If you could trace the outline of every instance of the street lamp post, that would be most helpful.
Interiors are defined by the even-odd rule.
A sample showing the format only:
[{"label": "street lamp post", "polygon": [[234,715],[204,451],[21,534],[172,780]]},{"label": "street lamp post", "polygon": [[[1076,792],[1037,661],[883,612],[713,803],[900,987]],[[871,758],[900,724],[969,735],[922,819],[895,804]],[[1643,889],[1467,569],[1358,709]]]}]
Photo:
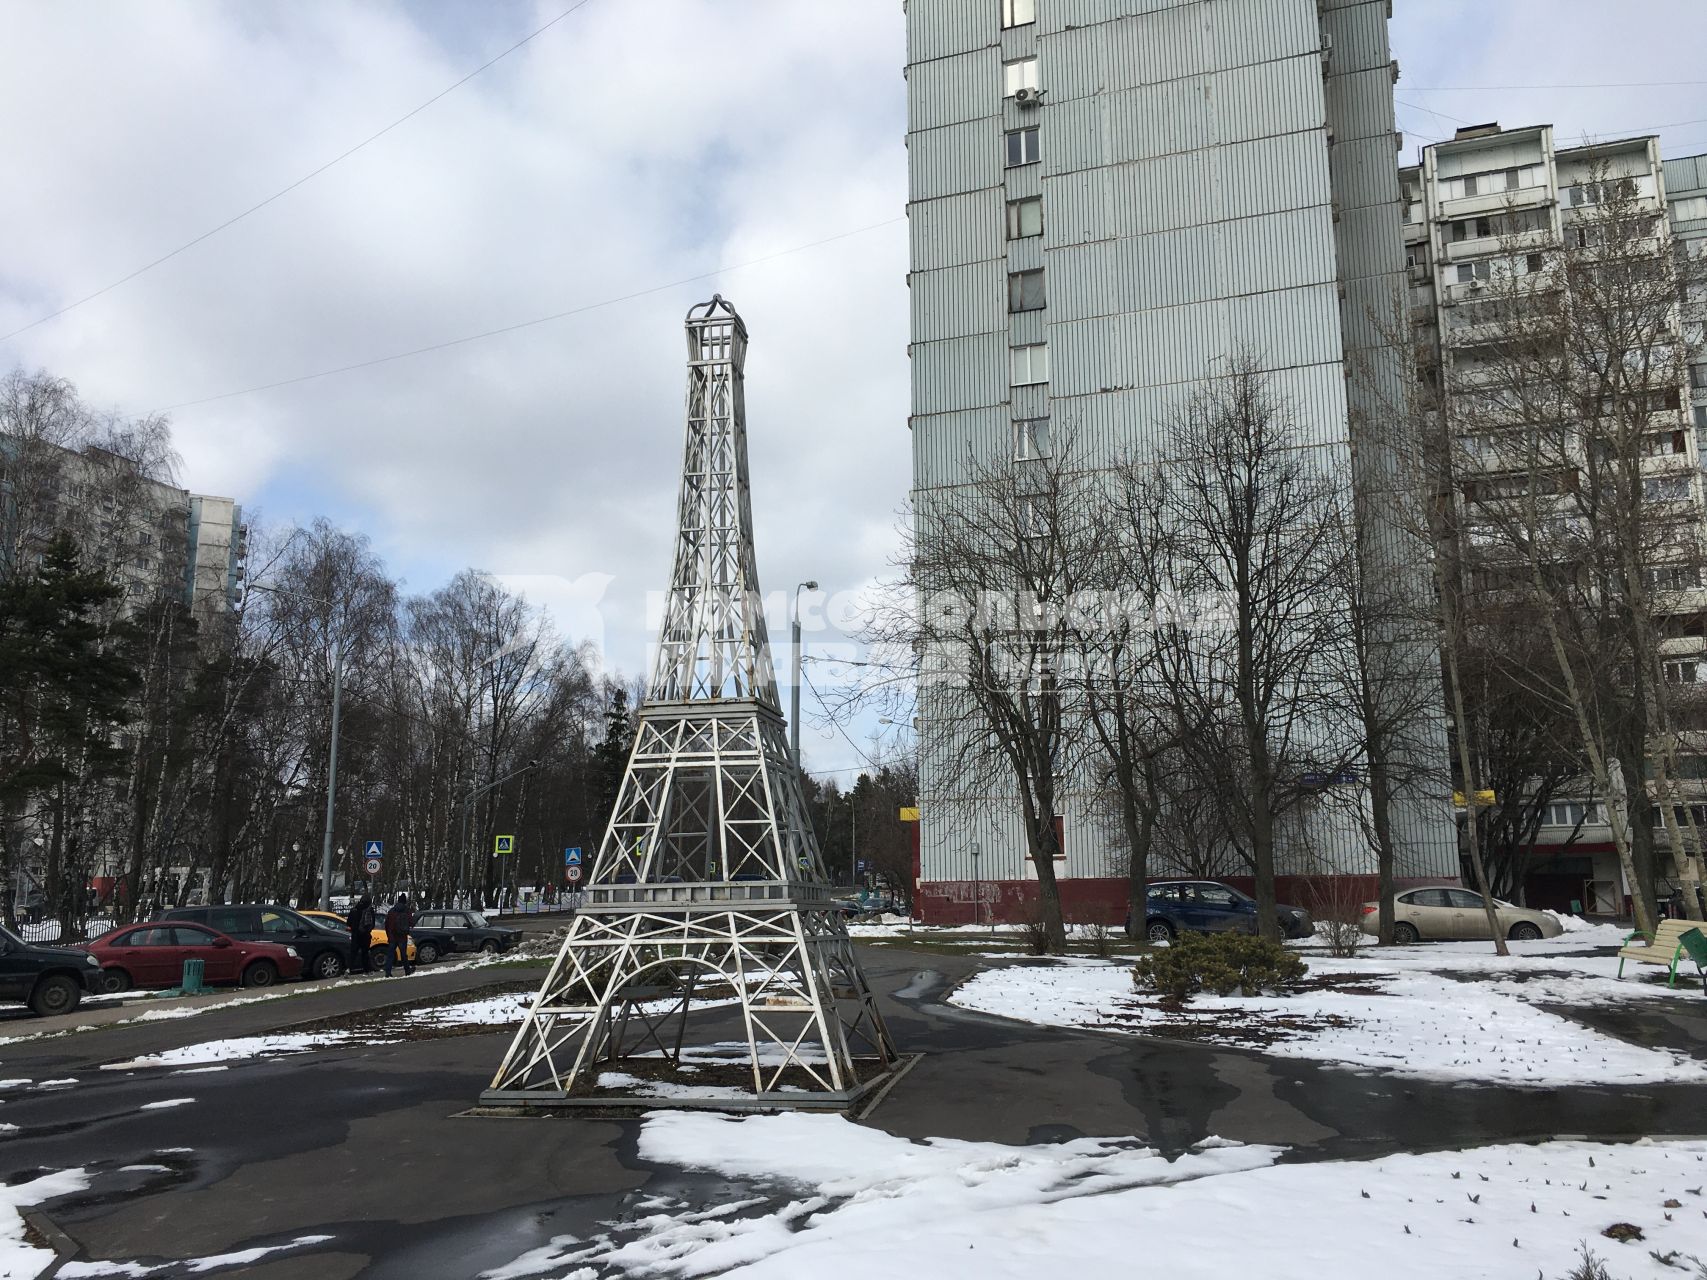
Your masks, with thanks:
[{"label": "street lamp post", "polygon": [[331,887],[333,871],[333,838],[341,705],[341,689],[345,647],[341,639],[333,639],[333,691],[325,823],[323,839],[321,891],[319,904],[320,910],[329,912],[331,908]]},{"label": "street lamp post", "polygon": [[792,621],[793,684],[791,698],[790,737],[791,753],[797,773],[801,764],[800,741],[800,715],[803,647],[802,630],[799,614],[799,595],[802,590],[817,590],[819,584],[815,581],[806,581],[797,585],[793,596]]}]

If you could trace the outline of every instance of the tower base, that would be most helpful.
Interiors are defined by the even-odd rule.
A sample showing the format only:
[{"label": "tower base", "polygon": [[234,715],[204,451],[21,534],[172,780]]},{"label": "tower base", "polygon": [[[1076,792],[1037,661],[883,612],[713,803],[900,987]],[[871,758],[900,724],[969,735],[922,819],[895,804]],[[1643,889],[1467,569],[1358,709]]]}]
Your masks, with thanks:
[{"label": "tower base", "polygon": [[839,913],[819,886],[789,882],[604,885],[592,889],[490,1087],[481,1095],[481,1106],[546,1111],[692,1106],[724,1110],[849,1109],[889,1079],[897,1058]]}]

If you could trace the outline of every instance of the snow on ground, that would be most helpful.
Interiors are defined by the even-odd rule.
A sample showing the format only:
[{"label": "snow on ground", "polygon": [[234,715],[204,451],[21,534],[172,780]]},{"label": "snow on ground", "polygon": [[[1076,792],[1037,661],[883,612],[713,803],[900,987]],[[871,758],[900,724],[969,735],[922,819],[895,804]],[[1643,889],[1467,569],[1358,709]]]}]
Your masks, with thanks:
[{"label": "snow on ground", "polygon": [[0,1185],[0,1278],[23,1278],[38,1276],[56,1258],[52,1250],[37,1247],[27,1242],[21,1211],[50,1199],[81,1191],[89,1185],[89,1178],[81,1168],[50,1173],[8,1185]]},{"label": "snow on ground", "polygon": [[141,1105],[139,1109],[143,1111],[164,1110],[196,1102],[194,1098],[185,1097],[157,1101]]},{"label": "snow on ground", "polygon": [[[918,1144],[832,1116],[797,1114],[738,1118],[669,1111],[647,1118],[638,1147],[643,1159],[749,1181],[770,1195],[702,1209],[656,1195],[629,1218],[585,1239],[562,1237],[484,1275],[483,1280],[597,1276],[614,1267],[639,1276],[859,1280],[884,1273],[989,1280],[1059,1274],[1261,1275],[1267,1280],[1414,1280],[1557,1277],[1574,1265],[1579,1240],[1591,1242],[1621,1280],[1684,1275],[1648,1253],[1707,1256],[1707,1224],[1699,1194],[1707,1179],[1707,1142],[1608,1145],[1568,1142],[1309,1164],[1278,1164],[1280,1149],[1208,1141],[1170,1161],[1130,1140],[1082,1139],[1056,1145],[1016,1147],[939,1139]],[[1620,1221],[1642,1229],[1642,1242],[1620,1246],[1599,1234]]]},{"label": "snow on ground", "polygon": [[317,1234],[299,1236],[283,1244],[257,1247],[182,1261],[151,1265],[124,1261],[74,1261],[66,1263],[56,1274],[64,1280],[88,1280],[95,1277],[143,1277],[160,1272],[182,1270],[192,1275],[227,1271],[234,1268],[243,1268],[270,1256],[331,1241],[334,1236]]},{"label": "snow on ground", "polygon": [[351,1033],[339,1031],[315,1032],[290,1032],[235,1038],[188,1045],[118,1063],[104,1064],[101,1069],[110,1071],[157,1067],[175,1067],[274,1056],[340,1046],[351,1039]]},{"label": "snow on ground", "polygon": [[1484,944],[1441,944],[1366,952],[1355,958],[1308,957],[1311,979],[1333,978],[1341,989],[1309,989],[1284,997],[1193,997],[1182,1010],[1166,1009],[1156,997],[1133,990],[1130,967],[1114,962],[1005,966],[982,971],[953,992],[951,1002],[977,1011],[1049,1025],[1173,1035],[1261,1049],[1265,1053],[1437,1079],[1540,1086],[1707,1081],[1707,1064],[1669,1050],[1642,1047],[1599,1033],[1539,1005],[1617,1004],[1668,996],[1665,986],[1616,977],[1617,960],[1609,954],[1573,955],[1557,939],[1514,945],[1512,958],[1500,959]]}]

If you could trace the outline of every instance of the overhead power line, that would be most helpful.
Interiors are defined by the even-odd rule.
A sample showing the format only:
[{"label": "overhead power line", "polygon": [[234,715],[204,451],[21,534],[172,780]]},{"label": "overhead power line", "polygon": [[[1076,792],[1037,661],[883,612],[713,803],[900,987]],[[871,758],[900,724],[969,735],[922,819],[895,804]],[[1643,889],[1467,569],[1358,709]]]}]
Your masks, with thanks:
[{"label": "overhead power line", "polygon": [[409,111],[306,174],[251,206],[105,286],[36,319],[0,337],[0,341],[7,341],[102,296],[159,266],[254,214],[356,154],[483,73],[592,1],[578,0],[558,15]]},{"label": "overhead power line", "polygon": [[435,352],[523,330],[666,291],[721,275],[747,269],[815,248],[903,222],[904,215],[774,252],[737,264],[722,266],[700,273],[531,319],[415,348],[326,369],[164,406],[159,412],[168,412],[303,383]]},{"label": "overhead power line", "polygon": [[1404,86],[1407,93],[1458,92],[1557,91],[1570,90],[1598,90],[1646,88],[1693,87],[1707,86],[1707,81],[1695,80],[1663,81],[1563,84],[1518,85]]}]

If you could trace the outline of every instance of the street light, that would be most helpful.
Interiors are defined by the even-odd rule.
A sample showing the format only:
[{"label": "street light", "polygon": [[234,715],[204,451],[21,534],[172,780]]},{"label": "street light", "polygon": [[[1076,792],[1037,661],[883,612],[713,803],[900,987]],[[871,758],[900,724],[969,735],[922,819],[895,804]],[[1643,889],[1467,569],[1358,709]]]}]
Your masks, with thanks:
[{"label": "street light", "polygon": [[792,612],[793,685],[791,699],[790,737],[791,753],[797,773],[801,764],[800,741],[800,695],[802,676],[802,631],[799,614],[799,595],[802,590],[818,590],[819,584],[815,581],[806,581],[797,585],[793,597]]}]

